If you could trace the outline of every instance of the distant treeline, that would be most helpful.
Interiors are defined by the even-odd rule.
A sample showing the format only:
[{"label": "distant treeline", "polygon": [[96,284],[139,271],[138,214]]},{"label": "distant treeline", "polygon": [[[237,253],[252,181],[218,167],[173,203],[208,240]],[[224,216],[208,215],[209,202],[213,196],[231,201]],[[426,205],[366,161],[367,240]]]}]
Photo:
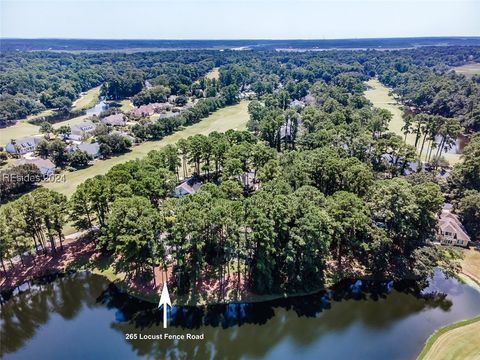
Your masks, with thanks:
[{"label": "distant treeline", "polygon": [[1,39],[1,52],[12,51],[55,50],[73,51],[78,50],[92,50],[99,51],[106,50],[155,48],[162,49],[206,49],[246,47],[252,49],[263,49],[290,48],[297,49],[368,48],[402,48],[424,46],[470,46],[480,46],[480,37],[420,37],[416,38],[351,39],[283,40],[127,40],[67,39]]},{"label": "distant treeline", "polygon": [[[220,87],[235,86],[227,90],[230,99],[236,91],[253,90],[259,97],[285,87],[293,99],[300,99],[307,95],[309,86],[316,81],[345,87],[350,91],[363,91],[362,82],[376,76],[386,85],[393,88],[402,103],[424,113],[454,118],[467,130],[480,130],[479,89],[479,77],[466,78],[451,71],[452,67],[480,61],[480,46],[475,46],[475,39],[464,42],[470,46],[434,46],[387,51],[357,50],[353,51],[339,50],[301,52],[188,50],[126,53],[114,52],[81,53],[77,54],[58,52],[4,52],[0,56],[0,126],[17,119],[48,109],[69,110],[73,102],[82,91],[101,85],[101,95],[111,100],[119,100],[132,97],[136,105],[165,100],[170,95],[180,96],[184,101],[186,97],[202,98],[215,96]],[[207,86],[200,81],[213,68],[228,69],[232,71],[221,71],[220,84],[213,82]],[[385,40],[399,43],[400,39]]]}]

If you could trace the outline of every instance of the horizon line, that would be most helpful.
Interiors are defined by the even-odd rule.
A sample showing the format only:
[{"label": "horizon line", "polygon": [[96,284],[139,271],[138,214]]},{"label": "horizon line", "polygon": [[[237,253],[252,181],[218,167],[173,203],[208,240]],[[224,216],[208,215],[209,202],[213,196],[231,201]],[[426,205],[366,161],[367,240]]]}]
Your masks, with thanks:
[{"label": "horizon line", "polygon": [[480,39],[480,35],[434,35],[430,36],[408,36],[402,37],[398,36],[388,37],[357,37],[347,38],[349,37],[341,38],[103,38],[73,37],[6,37],[0,36],[0,40],[98,40],[136,41],[287,41],[320,41],[343,40],[373,40],[377,39],[381,40],[386,39],[424,39],[447,38],[452,38],[459,39],[466,38],[473,39],[471,38]]}]

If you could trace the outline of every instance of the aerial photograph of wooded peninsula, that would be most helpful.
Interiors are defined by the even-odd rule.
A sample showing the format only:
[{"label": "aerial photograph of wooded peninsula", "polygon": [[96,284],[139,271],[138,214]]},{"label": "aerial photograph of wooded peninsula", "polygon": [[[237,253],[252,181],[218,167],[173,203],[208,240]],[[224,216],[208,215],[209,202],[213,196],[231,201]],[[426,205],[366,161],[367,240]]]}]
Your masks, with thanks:
[{"label": "aerial photograph of wooded peninsula", "polygon": [[29,360],[150,359],[480,360],[480,2],[476,0],[198,0],[0,0],[0,358]]}]

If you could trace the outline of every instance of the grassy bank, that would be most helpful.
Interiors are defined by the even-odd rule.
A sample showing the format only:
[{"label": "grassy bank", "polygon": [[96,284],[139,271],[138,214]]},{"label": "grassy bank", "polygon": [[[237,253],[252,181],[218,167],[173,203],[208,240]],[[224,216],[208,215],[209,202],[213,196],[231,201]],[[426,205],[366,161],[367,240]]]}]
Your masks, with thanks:
[{"label": "grassy bank", "polygon": [[[39,134],[39,126],[28,123],[41,117],[47,117],[53,115],[54,113],[53,109],[48,109],[37,114],[28,116],[26,119],[21,119],[14,125],[0,129],[0,145],[4,145],[12,139],[14,139],[31,136]],[[79,111],[87,109],[94,106],[98,101],[100,93],[100,86],[89,90],[81,95],[72,105],[71,112]],[[69,120],[58,122],[52,125],[57,128],[63,125],[70,125],[78,123],[84,120],[85,116],[80,116]]]},{"label": "grassy bank", "polygon": [[100,95],[100,86],[99,86],[89,90],[84,93],[82,93],[78,99],[72,104],[72,111],[79,111],[91,108],[92,107],[97,103]]},{"label": "grassy bank", "polygon": [[472,319],[461,321],[441,328],[434,332],[428,339],[423,349],[416,360],[435,360],[460,359],[464,360],[471,359],[479,359],[480,355],[480,315]]},{"label": "grassy bank", "polygon": [[104,174],[115,165],[131,160],[142,158],[147,155],[150,151],[159,149],[169,144],[173,144],[179,140],[196,134],[207,134],[214,131],[224,132],[230,129],[236,129],[240,130],[245,129],[249,117],[247,109],[248,102],[244,101],[236,105],[221,109],[217,111],[198,123],[187,127],[161,140],[145,142],[137,146],[132,147],[131,151],[125,154],[105,160],[96,161],[93,165],[85,169],[75,171],[66,173],[66,182],[48,183],[42,184],[46,187],[69,196],[73,193],[78,185],[87,179],[99,175]]},{"label": "grassy bank", "polygon": [[463,251],[463,259],[461,263],[462,273],[472,280],[480,287],[480,250],[475,249],[471,248]]},{"label": "grassy bank", "polygon": [[[20,120],[15,125],[0,129],[0,147],[10,142],[11,139],[16,139],[31,136],[40,135],[39,126],[31,124],[25,120]],[[80,123],[84,121],[89,116],[83,115],[71,119],[51,124],[55,130],[64,125],[68,126]]]},{"label": "grassy bank", "polygon": [[[402,117],[403,111],[401,106],[393,97],[390,93],[391,90],[382,84],[376,79],[371,79],[365,83],[369,87],[365,92],[365,97],[372,102],[375,107],[381,108],[390,111],[393,115],[393,117],[389,124],[389,131],[393,132],[405,139],[405,137],[402,128],[405,125]],[[452,165],[460,161],[460,154],[455,154],[445,153],[441,155]],[[406,138],[406,143],[413,146],[415,143],[415,134],[408,134]],[[427,151],[424,151],[422,158],[423,160]]]}]

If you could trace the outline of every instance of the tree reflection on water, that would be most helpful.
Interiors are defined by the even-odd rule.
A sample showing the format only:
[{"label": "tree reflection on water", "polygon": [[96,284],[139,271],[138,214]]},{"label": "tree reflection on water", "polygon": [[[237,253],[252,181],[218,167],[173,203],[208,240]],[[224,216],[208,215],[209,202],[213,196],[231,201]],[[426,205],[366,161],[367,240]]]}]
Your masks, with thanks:
[{"label": "tree reflection on water", "polygon": [[[414,282],[397,283],[391,291],[387,283],[363,282],[359,289],[353,288],[355,281],[346,281],[338,285],[330,292],[321,292],[312,295],[275,300],[267,302],[201,306],[174,306],[171,311],[168,332],[172,334],[192,333],[205,335],[205,341],[165,341],[125,340],[137,355],[147,355],[159,358],[174,357],[223,358],[264,357],[276,346],[284,341],[292,341],[298,346],[310,346],[323,337],[341,334],[359,324],[365,328],[362,333],[385,331],[392,328],[396,323],[428,309],[437,309],[444,313],[449,312],[453,305],[446,292],[441,292],[442,282],[436,275],[434,291],[424,291]],[[110,284],[102,277],[93,274],[77,273],[33,286],[31,290],[11,297],[2,307],[0,337],[2,341],[1,355],[15,352],[29,345],[28,341],[34,337],[39,329],[53,319],[53,314],[58,314],[64,321],[86,316],[90,326],[104,327],[106,331],[113,331],[121,333],[163,334],[163,316],[155,304],[143,301],[121,292],[114,284]],[[90,310],[94,308],[114,309],[114,317],[107,325],[97,318]],[[449,280],[444,282],[449,294],[461,291],[455,288],[463,285]],[[93,346],[117,346],[98,339],[98,344]]]}]

